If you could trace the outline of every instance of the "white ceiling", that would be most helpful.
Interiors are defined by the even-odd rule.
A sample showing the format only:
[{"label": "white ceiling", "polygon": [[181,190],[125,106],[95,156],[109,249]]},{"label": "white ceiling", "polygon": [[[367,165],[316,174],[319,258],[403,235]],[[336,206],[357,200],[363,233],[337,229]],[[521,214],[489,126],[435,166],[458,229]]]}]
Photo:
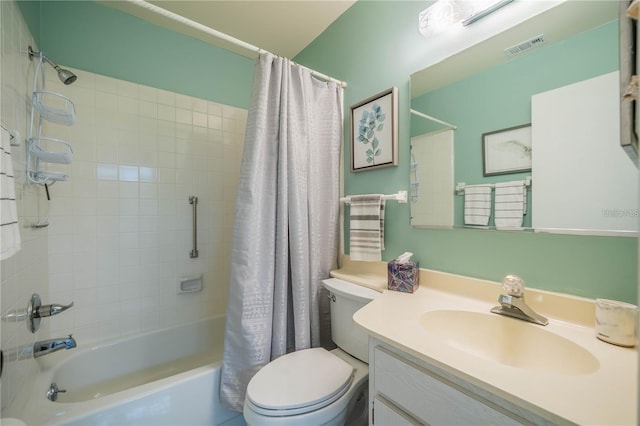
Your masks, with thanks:
[{"label": "white ceiling", "polygon": [[[248,43],[281,56],[292,58],[302,50],[353,4],[356,0],[208,0],[157,0],[150,3]],[[114,1],[104,0],[102,4],[115,8],[153,23],[250,57],[256,56],[253,53],[169,19],[126,1]]]}]

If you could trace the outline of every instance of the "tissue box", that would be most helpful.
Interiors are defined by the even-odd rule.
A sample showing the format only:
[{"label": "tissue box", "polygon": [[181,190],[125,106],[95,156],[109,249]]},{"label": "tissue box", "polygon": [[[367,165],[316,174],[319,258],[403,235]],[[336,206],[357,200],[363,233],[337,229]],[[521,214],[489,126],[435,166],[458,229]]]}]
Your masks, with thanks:
[{"label": "tissue box", "polygon": [[405,263],[399,263],[395,260],[388,263],[388,289],[403,292],[413,293],[419,288],[419,267],[417,261],[409,261]]}]

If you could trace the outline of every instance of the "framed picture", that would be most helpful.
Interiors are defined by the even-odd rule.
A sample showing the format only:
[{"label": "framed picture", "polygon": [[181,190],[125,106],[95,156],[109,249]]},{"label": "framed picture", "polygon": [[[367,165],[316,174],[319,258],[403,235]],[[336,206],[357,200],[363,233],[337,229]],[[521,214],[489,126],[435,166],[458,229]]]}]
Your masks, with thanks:
[{"label": "framed picture", "polygon": [[483,175],[488,176],[517,173],[531,171],[532,157],[531,130],[531,124],[523,125],[482,134],[483,152]]},{"label": "framed picture", "polygon": [[398,162],[398,104],[397,87],[392,87],[365,100],[351,107],[351,171],[355,172],[391,166],[397,166]]}]

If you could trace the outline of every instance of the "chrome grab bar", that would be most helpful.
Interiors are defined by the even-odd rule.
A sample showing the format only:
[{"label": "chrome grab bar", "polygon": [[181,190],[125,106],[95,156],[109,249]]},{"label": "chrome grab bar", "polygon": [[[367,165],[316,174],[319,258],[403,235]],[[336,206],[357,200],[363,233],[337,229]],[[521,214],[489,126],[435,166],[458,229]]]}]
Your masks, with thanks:
[{"label": "chrome grab bar", "polygon": [[193,207],[193,248],[190,253],[190,258],[198,258],[199,254],[197,247],[197,212],[198,196],[189,196],[189,202]]}]

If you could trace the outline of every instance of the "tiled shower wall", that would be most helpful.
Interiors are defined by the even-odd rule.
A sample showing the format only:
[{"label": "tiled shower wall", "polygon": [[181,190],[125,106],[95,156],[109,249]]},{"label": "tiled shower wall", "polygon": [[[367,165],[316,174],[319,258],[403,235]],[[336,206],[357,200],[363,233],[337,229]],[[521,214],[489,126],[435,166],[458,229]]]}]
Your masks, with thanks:
[{"label": "tiled shower wall", "polygon": [[[26,308],[32,293],[39,293],[43,300],[49,300],[47,234],[46,230],[36,230],[30,227],[37,221],[38,209],[45,209],[43,188],[25,184],[25,148],[24,139],[27,133],[28,117],[28,98],[33,80],[34,64],[30,62],[26,53],[28,46],[37,47],[15,2],[11,1],[0,1],[0,71],[1,95],[0,120],[5,127],[20,133],[19,146],[11,147],[16,187],[18,213],[21,230],[22,250],[12,257],[0,263],[0,305],[3,318],[9,312]],[[36,334],[31,334],[23,322],[9,322],[3,319],[0,323],[0,341],[4,356],[4,367],[0,383],[1,402],[3,411],[25,386],[21,386],[37,373],[38,367],[31,354],[31,349],[35,341],[49,337],[49,324],[43,322],[42,326]]]},{"label": "tiled shower wall", "polygon": [[[49,169],[70,174],[70,181],[56,183],[50,190],[48,258],[50,299],[62,303],[75,302],[74,308],[51,319],[51,334],[73,333],[80,345],[179,324],[224,312],[226,307],[230,242],[246,117],[244,110],[74,69],[79,78],[73,85],[61,87],[61,93],[74,100],[78,119],[72,127],[46,124],[46,134],[70,142],[74,152],[73,165],[55,165]],[[179,279],[203,276],[203,292],[177,294]],[[193,222],[192,207],[188,200],[191,195],[197,196],[197,233],[199,257],[191,260]],[[56,83],[57,76],[52,72],[47,74],[47,85]]]},{"label": "tiled shower wall", "polygon": [[[23,250],[1,264],[1,314],[25,308],[32,293],[40,293],[44,303],[76,303],[72,309],[42,321],[42,328],[34,336],[23,323],[0,322],[1,342],[5,357],[5,368],[0,382],[3,414],[7,407],[17,405],[38,367],[29,352],[34,341],[73,334],[80,348],[117,337],[171,326],[225,312],[226,306],[230,241],[247,111],[229,106],[77,70],[78,80],[70,86],[60,84],[53,69],[46,66],[46,88],[72,98],[77,111],[76,124],[70,127],[45,123],[43,134],[70,142],[75,154],[72,165],[50,165],[50,169],[70,174],[70,180],[50,186],[51,201],[47,203],[44,188],[25,182],[25,138],[28,132],[29,102],[35,64],[29,61],[25,52],[29,45],[36,46],[14,1],[0,1],[0,17],[2,37],[0,79],[2,85],[1,124],[21,132],[21,146],[12,148]],[[198,259],[188,257],[192,247],[192,206],[187,202],[190,195],[198,196]],[[178,279],[203,274],[203,292],[177,295]],[[48,221],[49,227],[34,230],[31,225]]]}]

